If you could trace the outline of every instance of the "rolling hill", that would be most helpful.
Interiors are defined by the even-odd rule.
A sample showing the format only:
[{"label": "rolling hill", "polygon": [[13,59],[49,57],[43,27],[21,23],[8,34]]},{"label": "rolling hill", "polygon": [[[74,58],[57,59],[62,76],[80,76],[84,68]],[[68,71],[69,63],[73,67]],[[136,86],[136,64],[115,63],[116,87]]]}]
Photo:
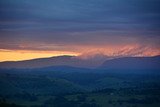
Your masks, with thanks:
[{"label": "rolling hill", "polygon": [[155,56],[153,57],[128,57],[118,58],[110,60],[105,61],[99,68],[102,69],[120,69],[118,70],[123,69],[133,69],[131,70],[138,69],[160,69],[160,56]]},{"label": "rolling hill", "polygon": [[89,59],[89,60],[79,58],[79,57],[74,56],[70,56],[64,55],[66,56],[61,56],[46,58],[41,58],[29,60],[19,61],[10,61],[0,62],[0,68],[39,68],[51,66],[69,66],[76,67],[91,68],[95,68],[97,67],[105,61],[105,58],[104,58],[100,60]]}]

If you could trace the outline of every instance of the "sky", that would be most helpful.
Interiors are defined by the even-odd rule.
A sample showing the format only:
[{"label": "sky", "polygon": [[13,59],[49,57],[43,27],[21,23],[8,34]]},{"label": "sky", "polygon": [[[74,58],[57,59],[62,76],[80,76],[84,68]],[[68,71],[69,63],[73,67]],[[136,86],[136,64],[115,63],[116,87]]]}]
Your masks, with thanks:
[{"label": "sky", "polygon": [[78,55],[82,56],[100,53],[110,57],[115,56],[151,56],[160,55],[160,0],[0,0],[0,61],[22,60],[45,57],[64,55]]}]

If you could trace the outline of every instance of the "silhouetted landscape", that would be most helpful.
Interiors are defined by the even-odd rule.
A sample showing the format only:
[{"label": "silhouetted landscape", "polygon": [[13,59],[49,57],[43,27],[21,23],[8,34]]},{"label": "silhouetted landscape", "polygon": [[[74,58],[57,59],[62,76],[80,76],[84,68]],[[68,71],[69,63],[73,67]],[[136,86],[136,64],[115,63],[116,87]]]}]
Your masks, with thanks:
[{"label": "silhouetted landscape", "polygon": [[160,0],[0,0],[0,107],[160,107]]},{"label": "silhouetted landscape", "polygon": [[[71,65],[67,63],[59,63],[59,65],[47,66],[47,64],[51,65],[55,61],[62,62],[68,58],[71,58],[68,56],[59,56],[58,58],[54,57],[46,59],[38,59],[25,61],[11,62],[1,62],[0,65],[1,66],[0,73],[0,105],[8,107],[29,107],[91,107],[128,107],[160,107],[160,66],[160,56],[150,57],[128,57],[111,59],[103,62],[99,67],[93,68],[87,68],[77,67],[74,63]],[[43,62],[47,63],[44,67],[40,68],[35,65],[37,64],[45,63]],[[26,64],[32,64],[34,63],[36,64],[30,68],[26,68],[29,66]]]}]

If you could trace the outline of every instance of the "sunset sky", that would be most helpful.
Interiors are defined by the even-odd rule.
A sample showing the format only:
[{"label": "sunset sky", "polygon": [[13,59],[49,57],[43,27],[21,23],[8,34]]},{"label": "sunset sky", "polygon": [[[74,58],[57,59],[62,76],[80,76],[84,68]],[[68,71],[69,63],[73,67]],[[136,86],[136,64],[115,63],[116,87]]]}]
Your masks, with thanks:
[{"label": "sunset sky", "polygon": [[44,57],[56,56],[61,55],[80,55],[101,53],[110,56],[151,56],[160,55],[160,0],[0,0],[0,61],[23,60]]}]

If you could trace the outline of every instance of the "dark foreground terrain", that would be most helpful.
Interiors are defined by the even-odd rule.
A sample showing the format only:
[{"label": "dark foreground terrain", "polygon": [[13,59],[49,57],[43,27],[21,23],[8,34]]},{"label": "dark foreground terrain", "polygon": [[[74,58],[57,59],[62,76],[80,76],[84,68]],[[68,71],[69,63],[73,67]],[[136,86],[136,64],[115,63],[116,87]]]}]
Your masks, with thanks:
[{"label": "dark foreground terrain", "polygon": [[65,67],[51,67],[40,69],[1,69],[0,76],[0,107],[160,107],[160,74],[158,70],[116,70],[84,69],[76,68],[64,66]]},{"label": "dark foreground terrain", "polygon": [[[0,107],[160,107],[160,56],[150,57],[129,57],[106,60],[101,66],[91,69],[88,64],[95,61],[87,61],[80,60],[74,57],[66,56],[60,56],[58,57],[46,58],[30,60],[26,61],[10,62],[0,62]],[[89,67],[85,69],[84,65]]]}]

